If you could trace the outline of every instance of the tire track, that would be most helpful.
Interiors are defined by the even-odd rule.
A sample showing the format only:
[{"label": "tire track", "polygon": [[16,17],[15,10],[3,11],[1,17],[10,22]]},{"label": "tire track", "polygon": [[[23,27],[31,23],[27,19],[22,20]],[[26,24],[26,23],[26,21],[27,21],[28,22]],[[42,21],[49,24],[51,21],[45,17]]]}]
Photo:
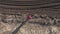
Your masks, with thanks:
[{"label": "tire track", "polygon": [[[59,16],[60,11],[59,13],[60,9],[55,8],[57,9],[53,8],[56,7],[60,6],[60,1],[49,2],[48,4],[48,2],[42,3],[40,3],[40,1],[35,2],[35,1],[30,2],[26,2],[14,1],[10,1],[10,2],[6,0],[7,1],[2,0],[4,1],[0,1],[0,13],[15,14],[16,12],[19,13],[23,13],[36,14],[41,14],[54,15],[58,15]],[[21,3],[22,3],[22,4],[21,5]],[[26,6],[26,4],[27,4],[27,5]]]}]

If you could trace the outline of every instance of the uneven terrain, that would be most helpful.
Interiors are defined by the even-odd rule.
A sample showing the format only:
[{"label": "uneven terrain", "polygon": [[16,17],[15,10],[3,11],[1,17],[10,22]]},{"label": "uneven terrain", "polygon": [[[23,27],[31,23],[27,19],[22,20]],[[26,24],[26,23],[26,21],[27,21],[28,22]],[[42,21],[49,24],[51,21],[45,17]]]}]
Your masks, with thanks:
[{"label": "uneven terrain", "polygon": [[[60,24],[60,22],[58,22],[55,24],[54,20],[55,20],[55,18],[52,19],[52,18],[49,18],[49,16],[46,15],[37,15],[37,14],[34,14],[36,17],[33,16],[33,19],[28,20],[27,22],[26,21],[24,25],[22,24],[24,26],[20,27],[20,29],[18,30],[17,34],[60,34],[60,25],[59,24]],[[28,14],[22,14],[22,13],[16,15],[10,15],[10,14],[2,14],[2,13],[0,14],[0,34],[12,34],[13,31],[20,25],[21,25],[22,22],[24,22],[26,20]],[[58,19],[56,19],[56,21],[58,21]],[[51,19],[51,22],[50,22]],[[38,17],[36,18],[36,17]],[[45,21],[45,20],[47,20]],[[16,17],[15,16],[16,16]]]},{"label": "uneven terrain", "polygon": [[[9,0],[3,1],[5,0],[0,0],[0,34],[60,34],[60,0],[37,0],[39,1],[35,0],[30,0],[32,1],[26,0],[27,1],[21,0],[23,1],[17,0],[15,0],[11,1],[13,0]],[[27,17],[28,19],[27,15],[28,16],[31,15],[32,17],[33,18],[28,20]],[[29,1],[29,2],[28,3],[28,1]]]}]

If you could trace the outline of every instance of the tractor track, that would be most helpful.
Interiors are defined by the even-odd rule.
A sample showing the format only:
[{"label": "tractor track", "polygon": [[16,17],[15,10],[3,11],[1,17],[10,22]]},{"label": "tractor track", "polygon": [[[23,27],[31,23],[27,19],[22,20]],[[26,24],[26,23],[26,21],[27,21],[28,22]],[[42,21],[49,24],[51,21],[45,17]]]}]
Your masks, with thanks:
[{"label": "tractor track", "polygon": [[[59,9],[60,3],[60,1],[51,2],[47,3],[49,2],[46,3],[46,2],[41,3],[37,1],[38,2],[34,1],[26,2],[25,0],[24,2],[22,1],[23,2],[17,1],[0,1],[0,13],[11,14],[15,14],[24,13],[28,14],[26,13],[33,14],[46,14],[50,16],[55,16],[59,17],[60,11],[60,7]],[[59,8],[54,8],[57,7]]]}]

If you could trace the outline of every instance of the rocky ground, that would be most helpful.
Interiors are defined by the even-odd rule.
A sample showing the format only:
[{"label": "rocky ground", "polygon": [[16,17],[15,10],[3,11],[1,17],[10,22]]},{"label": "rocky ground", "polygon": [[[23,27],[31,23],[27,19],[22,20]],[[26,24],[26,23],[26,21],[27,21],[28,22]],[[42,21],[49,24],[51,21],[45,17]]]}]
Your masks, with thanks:
[{"label": "rocky ground", "polygon": [[[19,2],[19,1],[36,1],[36,0],[7,0],[5,1],[3,0],[3,2],[0,2],[0,34],[60,34],[60,2],[59,2],[60,0],[41,0],[41,1],[39,0],[36,2],[36,6],[35,6],[35,2],[32,2],[30,3],[30,2],[25,2],[25,3],[24,2]],[[26,20],[28,15],[30,15],[30,14],[34,14],[32,15],[32,19],[29,20]],[[28,6],[23,6],[26,3]],[[29,6],[30,4],[32,4],[32,6]],[[20,6],[21,3],[23,4]],[[0,0],[0,1],[2,1],[2,0]],[[17,3],[16,1],[18,1]],[[29,14],[29,13],[31,13]],[[39,14],[37,15],[37,14]],[[12,1],[13,1],[13,2]],[[39,4],[39,5],[38,4]],[[41,5],[40,5],[41,4]],[[33,5],[34,5],[34,6]],[[41,7],[41,8],[40,8]],[[20,26],[20,27],[19,27]]]},{"label": "rocky ground", "polygon": [[[18,34],[60,34],[60,29],[59,24],[60,24],[58,20],[60,19],[52,18],[54,19],[47,17],[49,16],[43,15],[39,15],[35,14],[33,17],[33,19],[29,19],[31,20],[26,21],[24,25],[22,24],[24,26],[20,27],[20,28],[17,33]],[[0,14],[0,34],[12,34],[13,31],[20,25],[21,25],[21,23],[25,21],[27,16],[27,14],[20,14],[14,15],[10,15],[6,14],[8,15],[4,14]],[[56,24],[56,22],[57,22],[57,23]]]}]

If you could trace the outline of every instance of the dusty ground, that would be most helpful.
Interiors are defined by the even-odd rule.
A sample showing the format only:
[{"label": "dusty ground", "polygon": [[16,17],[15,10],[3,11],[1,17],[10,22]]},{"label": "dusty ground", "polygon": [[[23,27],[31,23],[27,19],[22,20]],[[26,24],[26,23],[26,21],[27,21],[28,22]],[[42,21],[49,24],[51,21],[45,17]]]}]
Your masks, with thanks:
[{"label": "dusty ground", "polygon": [[[25,24],[20,28],[20,30],[17,32],[17,34],[60,34],[60,27],[57,26],[56,25],[41,25],[40,21],[41,21],[41,18],[38,18],[38,19],[32,19],[26,22],[25,22]],[[20,16],[18,16],[16,15],[17,17],[14,16],[14,15],[4,15],[4,14],[0,14],[0,34],[12,34],[13,31],[19,26],[19,24],[21,24],[21,22],[23,22],[24,20],[26,20],[25,18],[26,18],[27,15],[26,14],[22,14],[23,16],[20,15]],[[37,23],[39,19],[40,19],[39,23]],[[19,19],[17,22],[16,18]],[[10,19],[9,21],[8,19]],[[42,22],[44,22],[44,20]],[[12,20],[13,20],[13,21]],[[48,21],[48,20],[47,20]],[[36,21],[37,21],[37,22]],[[35,23],[36,22],[36,23]]]},{"label": "dusty ground", "polygon": [[[60,8],[60,3],[58,1],[60,1],[60,0],[42,0],[40,1],[40,0],[38,0],[38,5],[39,3],[42,3],[42,5],[41,6],[44,7],[44,6],[49,6],[45,8],[48,8],[48,9],[43,9],[43,8],[40,8],[40,5],[39,6],[20,6],[21,3],[20,2],[13,2],[13,3],[10,3],[10,1],[8,0],[9,2],[7,3],[3,0],[3,3],[0,2],[0,34],[12,34],[12,32],[16,30],[16,29],[19,25],[21,25],[22,22],[24,22],[27,19],[27,15],[29,12],[30,14],[34,14],[35,16],[38,16],[38,17],[33,17],[33,19],[30,19],[30,20],[26,21],[24,25],[22,24],[23,26],[19,28],[19,29],[18,31],[17,34],[60,34],[60,9],[57,9],[57,8]],[[50,8],[48,8],[49,7],[50,2],[53,2],[51,3],[52,4],[52,6],[50,6]],[[39,7],[40,9],[37,9],[35,10],[34,8],[36,8]],[[27,0],[27,1],[35,1],[35,0]],[[54,5],[54,2],[56,2],[57,1],[57,3],[55,3],[55,4],[57,4],[57,5]],[[20,0],[13,0],[13,1],[20,1]],[[23,10],[23,7],[25,9],[26,8],[27,10]],[[34,10],[28,10],[29,9],[31,8],[31,9],[34,9]],[[47,2],[47,5],[44,4]],[[26,4],[30,4],[30,3],[26,3]],[[8,13],[8,14],[4,14],[4,13]],[[58,19],[54,18],[57,17]],[[21,1],[24,1],[24,0],[21,0]],[[56,8],[56,9],[53,9],[53,8]],[[31,4],[33,3],[34,4],[35,2],[33,3],[33,2]],[[10,6],[9,4],[11,4]],[[17,7],[16,5],[18,5]],[[41,17],[40,15],[42,15]],[[38,14],[38,15],[35,14]],[[23,2],[22,2],[24,4]],[[16,3],[16,5],[15,4]],[[12,5],[14,5],[12,6]],[[24,13],[22,14],[22,13]],[[10,14],[12,14],[10,15]],[[13,14],[15,14],[13,15]],[[16,15],[16,14],[18,14]],[[7,1],[7,0],[6,0]],[[26,1],[26,0],[25,1]],[[37,4],[36,4],[37,5]],[[22,9],[22,10],[21,9]],[[20,13],[21,13],[21,14]],[[42,14],[43,14],[43,15]],[[48,15],[48,16],[47,15]]]}]

